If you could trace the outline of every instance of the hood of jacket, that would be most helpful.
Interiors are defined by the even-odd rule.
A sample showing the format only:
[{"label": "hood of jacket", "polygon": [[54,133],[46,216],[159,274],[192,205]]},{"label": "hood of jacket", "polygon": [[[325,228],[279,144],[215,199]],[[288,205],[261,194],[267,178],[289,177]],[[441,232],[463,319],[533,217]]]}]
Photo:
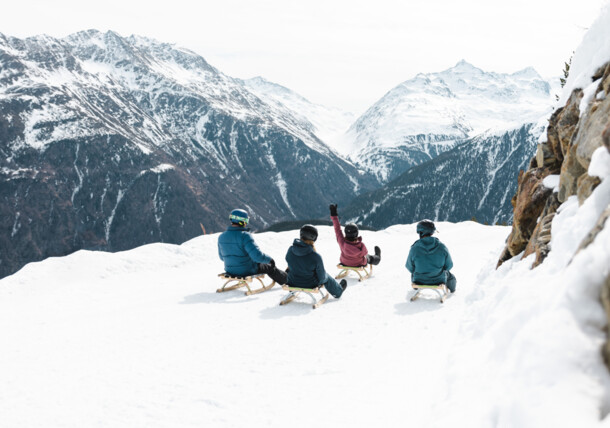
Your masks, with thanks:
[{"label": "hood of jacket", "polygon": [[427,253],[431,253],[435,252],[438,248],[440,244],[439,238],[429,236],[418,239],[412,246],[417,246],[422,249]]},{"label": "hood of jacket", "polygon": [[363,237],[359,236],[353,241],[351,241],[346,239],[345,242],[346,244],[358,247],[358,248],[362,248],[362,238]]},{"label": "hood of jacket", "polygon": [[292,246],[289,250],[290,251],[295,255],[301,257],[310,254],[314,252],[314,248],[310,245],[306,243],[299,239],[295,239]]}]

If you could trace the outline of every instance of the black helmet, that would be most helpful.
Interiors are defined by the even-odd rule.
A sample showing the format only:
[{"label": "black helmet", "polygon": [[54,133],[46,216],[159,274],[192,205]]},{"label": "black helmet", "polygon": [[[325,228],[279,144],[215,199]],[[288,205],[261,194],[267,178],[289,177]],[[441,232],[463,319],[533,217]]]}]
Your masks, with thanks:
[{"label": "black helmet", "polygon": [[436,230],[434,223],[431,220],[425,219],[418,223],[416,229],[417,233],[421,236],[428,235],[432,235]]},{"label": "black helmet", "polygon": [[307,225],[302,226],[300,230],[300,239],[303,240],[316,241],[318,236],[318,232],[317,228],[310,224],[305,224]]},{"label": "black helmet", "polygon": [[345,227],[344,229],[346,238],[350,240],[353,240],[358,237],[359,231],[358,227],[356,224],[352,223],[348,223]]}]

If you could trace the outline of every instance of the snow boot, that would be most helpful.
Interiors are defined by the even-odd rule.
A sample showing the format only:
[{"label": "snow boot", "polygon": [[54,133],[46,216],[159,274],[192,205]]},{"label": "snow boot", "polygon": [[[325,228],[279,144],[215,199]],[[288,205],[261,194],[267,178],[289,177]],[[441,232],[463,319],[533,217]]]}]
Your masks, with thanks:
[{"label": "snow boot", "polygon": [[379,257],[381,256],[381,251],[379,247],[377,246],[374,247],[375,255]]},{"label": "snow boot", "polygon": [[347,287],[347,281],[344,279],[343,278],[340,282],[340,286],[344,292]]}]

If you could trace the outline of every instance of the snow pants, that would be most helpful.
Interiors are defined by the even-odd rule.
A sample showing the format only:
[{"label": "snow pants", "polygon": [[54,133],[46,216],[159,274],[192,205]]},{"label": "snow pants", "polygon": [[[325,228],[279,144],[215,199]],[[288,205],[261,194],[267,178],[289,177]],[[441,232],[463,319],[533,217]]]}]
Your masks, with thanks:
[{"label": "snow pants", "polygon": [[334,297],[339,299],[343,292],[343,290],[339,283],[331,276],[327,273],[326,272],[326,276],[325,280],[320,284],[323,284],[328,292]]},{"label": "snow pants", "polygon": [[447,275],[447,279],[446,284],[447,287],[452,293],[455,292],[457,283],[457,279],[456,278],[451,272],[447,271],[446,270]]},{"label": "snow pants", "polygon": [[287,273],[279,269],[275,265],[269,264],[264,264],[262,263],[258,265],[258,273],[266,274],[273,280],[277,283],[281,285],[286,284],[287,280]]}]

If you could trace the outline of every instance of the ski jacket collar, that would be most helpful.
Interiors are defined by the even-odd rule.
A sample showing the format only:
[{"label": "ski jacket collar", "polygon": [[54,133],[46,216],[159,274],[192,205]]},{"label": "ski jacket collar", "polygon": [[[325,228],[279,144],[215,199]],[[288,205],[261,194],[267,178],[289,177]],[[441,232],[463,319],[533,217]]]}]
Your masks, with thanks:
[{"label": "ski jacket collar", "polygon": [[230,225],[229,227],[228,225],[227,231],[234,232],[249,232],[250,230],[250,228],[243,226],[245,227],[239,226],[234,226]]},{"label": "ski jacket collar", "polygon": [[345,242],[346,244],[356,246],[360,248],[362,247],[362,238],[363,237],[359,236],[353,241],[351,241],[347,239],[345,239]]},{"label": "ski jacket collar", "polygon": [[313,247],[299,239],[295,239],[291,248],[291,250],[295,255],[300,257],[303,256],[313,253],[314,251]]}]

